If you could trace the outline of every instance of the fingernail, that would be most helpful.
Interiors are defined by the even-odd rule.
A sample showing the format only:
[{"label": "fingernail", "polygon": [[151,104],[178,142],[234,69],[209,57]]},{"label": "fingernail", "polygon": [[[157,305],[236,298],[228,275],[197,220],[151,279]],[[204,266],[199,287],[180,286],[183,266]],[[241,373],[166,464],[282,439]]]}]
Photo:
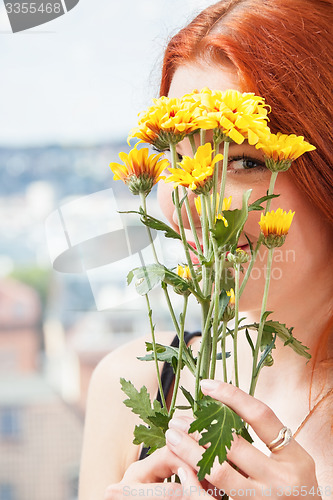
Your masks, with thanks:
[{"label": "fingernail", "polygon": [[166,432],[165,437],[166,435],[166,440],[172,445],[178,445],[180,442],[182,438],[182,436],[180,433],[173,429],[168,429]]},{"label": "fingernail", "polygon": [[183,431],[187,431],[188,429],[188,423],[182,419],[180,418],[174,417],[176,418],[172,418],[169,423],[169,428],[175,428]]},{"label": "fingernail", "polygon": [[186,472],[185,471],[182,467],[179,467],[177,473],[179,478],[181,482],[181,484],[184,484],[186,482],[187,476]]},{"label": "fingernail", "polygon": [[200,383],[202,389],[203,389],[209,392],[210,391],[212,391],[218,387],[219,383],[218,381],[209,379],[203,379]]}]

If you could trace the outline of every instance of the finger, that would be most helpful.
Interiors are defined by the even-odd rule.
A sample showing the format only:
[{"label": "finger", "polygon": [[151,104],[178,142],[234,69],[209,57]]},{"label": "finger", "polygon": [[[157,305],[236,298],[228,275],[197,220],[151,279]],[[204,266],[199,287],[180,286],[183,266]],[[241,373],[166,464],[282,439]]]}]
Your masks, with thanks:
[{"label": "finger", "polygon": [[[179,468],[177,472],[179,478],[181,482],[183,489],[183,498],[190,498],[191,500],[195,500],[199,497],[208,500],[212,498],[212,494],[215,498],[218,496],[214,494],[214,488],[212,488],[205,490],[199,482],[195,473],[191,468],[185,466]],[[219,495],[220,497],[223,495]]]},{"label": "finger", "polygon": [[[215,380],[203,380],[201,383],[202,392],[225,404],[233,410],[244,420],[251,426],[259,438],[267,445],[276,438],[283,425],[276,415],[267,405],[234,386],[226,383]],[[285,452],[289,453],[294,450],[299,446],[293,438],[288,445],[280,450],[274,452],[274,458],[284,455]]]},{"label": "finger", "polygon": [[[166,433],[166,441],[168,448],[189,466],[195,470],[199,470],[198,464],[205,449],[201,446],[188,435],[175,429],[169,429]],[[210,474],[205,478],[218,488],[224,489],[228,495],[230,490],[236,488],[240,489],[253,488],[252,480],[243,476],[225,461],[222,465],[218,464],[214,465]]]},{"label": "finger", "polygon": [[136,483],[125,484],[121,483],[109,485],[104,494],[104,500],[122,500],[125,498],[128,500],[128,497],[142,497],[149,498],[153,500],[158,498],[160,500],[161,497],[172,498],[176,497],[179,498],[182,496],[182,488],[181,484],[175,483],[152,483],[148,485]]},{"label": "finger", "polygon": [[[188,433],[190,426],[194,419],[190,417],[186,416],[181,416],[183,417],[173,417],[169,422],[168,426],[177,430]],[[189,434],[191,438],[198,442],[201,438],[201,434],[197,431],[194,432],[190,434]],[[206,445],[205,448],[209,446],[210,445]]]},{"label": "finger", "polygon": [[166,478],[170,477],[177,472],[177,469],[184,464],[182,460],[169,449],[166,447],[157,450],[152,454],[148,456],[144,459],[133,463],[129,466],[124,475],[121,483],[152,483],[162,481]]},{"label": "finger", "polygon": [[279,468],[271,460],[270,458],[265,455],[250,443],[240,436],[233,434],[233,439],[230,450],[227,453],[227,459],[236,466],[249,477],[257,481],[265,483],[267,477],[274,478],[274,477],[278,480],[279,476],[278,474]]}]

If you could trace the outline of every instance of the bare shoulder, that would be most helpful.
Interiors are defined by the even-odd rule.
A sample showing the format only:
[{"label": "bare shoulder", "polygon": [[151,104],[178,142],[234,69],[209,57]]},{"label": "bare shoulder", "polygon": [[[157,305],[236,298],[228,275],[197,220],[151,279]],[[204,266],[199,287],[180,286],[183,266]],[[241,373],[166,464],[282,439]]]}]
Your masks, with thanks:
[{"label": "bare shoulder", "polygon": [[[140,383],[147,386],[149,391],[148,384],[153,389],[157,388],[157,383],[155,379],[152,383],[151,377],[155,372],[155,366],[153,362],[143,362],[137,358],[146,355],[145,342],[151,342],[151,337],[141,337],[130,342],[124,344],[110,353],[99,363],[94,372],[93,379],[98,379],[99,383],[112,383],[119,384],[119,377],[131,380],[136,385],[140,385]],[[163,332],[158,334],[158,342],[162,344],[169,345],[175,335],[170,332]]]},{"label": "bare shoulder", "polygon": [[[138,416],[133,414],[122,402],[127,398],[121,389],[120,381],[121,377],[131,381],[138,390],[145,384],[153,400],[157,391],[157,383],[154,362],[142,362],[136,358],[145,354],[145,341],[150,341],[148,337],[143,337],[125,344],[109,354],[99,363],[94,372],[89,387],[80,477],[80,500],[84,500],[92,498],[103,498],[106,487],[110,484],[120,481],[128,466],[138,458],[139,448],[133,444],[133,432],[135,425],[140,423]],[[157,342],[169,345],[173,337],[173,333],[160,333]]]}]

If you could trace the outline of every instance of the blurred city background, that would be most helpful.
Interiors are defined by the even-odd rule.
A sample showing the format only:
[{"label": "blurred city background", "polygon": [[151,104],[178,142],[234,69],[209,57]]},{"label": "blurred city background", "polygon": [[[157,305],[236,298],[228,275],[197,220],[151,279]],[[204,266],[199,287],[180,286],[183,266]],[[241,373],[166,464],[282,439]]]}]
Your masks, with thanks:
[{"label": "blurred city background", "polygon": [[[3,4],[0,3],[1,76],[0,85],[0,225],[1,229],[0,250],[0,500],[73,500],[77,498],[77,484],[87,390],[92,371],[101,358],[121,344],[149,332],[144,300],[126,285],[126,275],[131,268],[152,260],[145,234],[135,217],[122,215],[119,211],[138,209],[138,200],[130,195],[122,182],[113,182],[109,162],[118,160],[118,153],[129,149],[126,141],[128,130],[135,125],[137,115],[157,94],[163,50],[169,37],[188,22],[203,7],[213,2],[206,0],[100,0],[96,2],[82,0],[69,14],[26,32],[12,34]],[[158,291],[151,295],[158,330],[172,328]],[[177,262],[181,252],[176,244],[164,245],[156,234],[156,244],[162,260],[168,264]],[[159,215],[155,191],[149,199],[149,213]],[[193,312],[187,329],[196,329],[196,318]]]}]

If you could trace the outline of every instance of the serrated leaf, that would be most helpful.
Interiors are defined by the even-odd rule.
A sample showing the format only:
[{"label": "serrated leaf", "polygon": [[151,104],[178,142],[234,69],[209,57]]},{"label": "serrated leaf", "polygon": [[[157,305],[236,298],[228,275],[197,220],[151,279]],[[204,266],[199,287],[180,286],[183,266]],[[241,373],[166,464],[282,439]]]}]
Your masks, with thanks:
[{"label": "serrated leaf", "polygon": [[152,453],[157,449],[165,446],[165,437],[163,431],[158,427],[154,426],[149,428],[143,425],[135,426],[134,433],[134,438],[133,443],[137,445],[143,443],[144,447],[149,448],[148,454]]},{"label": "serrated leaf", "polygon": [[[293,328],[287,328],[285,324],[282,324],[277,321],[270,320],[265,322],[264,331],[271,332],[272,334],[276,333],[277,337],[284,342],[284,345],[288,345],[298,354],[308,359],[311,359],[311,354],[308,352],[309,348],[303,344],[293,336],[292,332]],[[255,327],[258,328],[259,324],[255,323]]]},{"label": "serrated leaf", "polygon": [[148,418],[149,417],[155,414],[151,404],[150,397],[147,390],[145,386],[141,387],[139,392],[130,381],[126,381],[123,377],[120,380],[122,390],[128,397],[128,399],[124,400],[124,404],[128,407],[132,409],[132,412],[138,415],[143,421],[149,425],[150,422]]},{"label": "serrated leaf", "polygon": [[197,465],[200,467],[198,475],[199,481],[203,480],[208,473],[209,475],[215,459],[217,456],[221,465],[227,456],[227,449],[230,449],[233,438],[233,432],[240,432],[244,424],[240,417],[231,409],[219,402],[214,400],[206,398],[198,402],[199,406],[196,412],[196,420],[190,424],[189,433],[197,431],[201,432],[201,438],[198,443],[203,446],[210,443],[210,445],[204,452],[201,459]]},{"label": "serrated leaf", "polygon": [[[171,417],[167,413],[161,412],[156,410],[155,414],[147,418],[152,426],[159,427],[164,433],[168,428],[168,424],[170,420]],[[159,403],[155,399],[154,403]]]},{"label": "serrated leaf", "polygon": [[258,199],[249,205],[248,210],[249,212],[252,211],[264,210],[265,207],[262,207],[261,204],[262,203],[271,199],[276,198],[280,196],[279,194],[277,195],[273,194],[269,195],[268,194]]},{"label": "serrated leaf", "polygon": [[238,240],[241,232],[247,219],[248,213],[248,201],[251,194],[252,190],[248,190],[243,193],[242,208],[234,210],[227,210],[222,213],[229,225],[225,227],[224,221],[219,219],[216,221],[215,228],[211,230],[214,235],[219,247],[224,247],[227,245],[233,246],[237,245]]}]

